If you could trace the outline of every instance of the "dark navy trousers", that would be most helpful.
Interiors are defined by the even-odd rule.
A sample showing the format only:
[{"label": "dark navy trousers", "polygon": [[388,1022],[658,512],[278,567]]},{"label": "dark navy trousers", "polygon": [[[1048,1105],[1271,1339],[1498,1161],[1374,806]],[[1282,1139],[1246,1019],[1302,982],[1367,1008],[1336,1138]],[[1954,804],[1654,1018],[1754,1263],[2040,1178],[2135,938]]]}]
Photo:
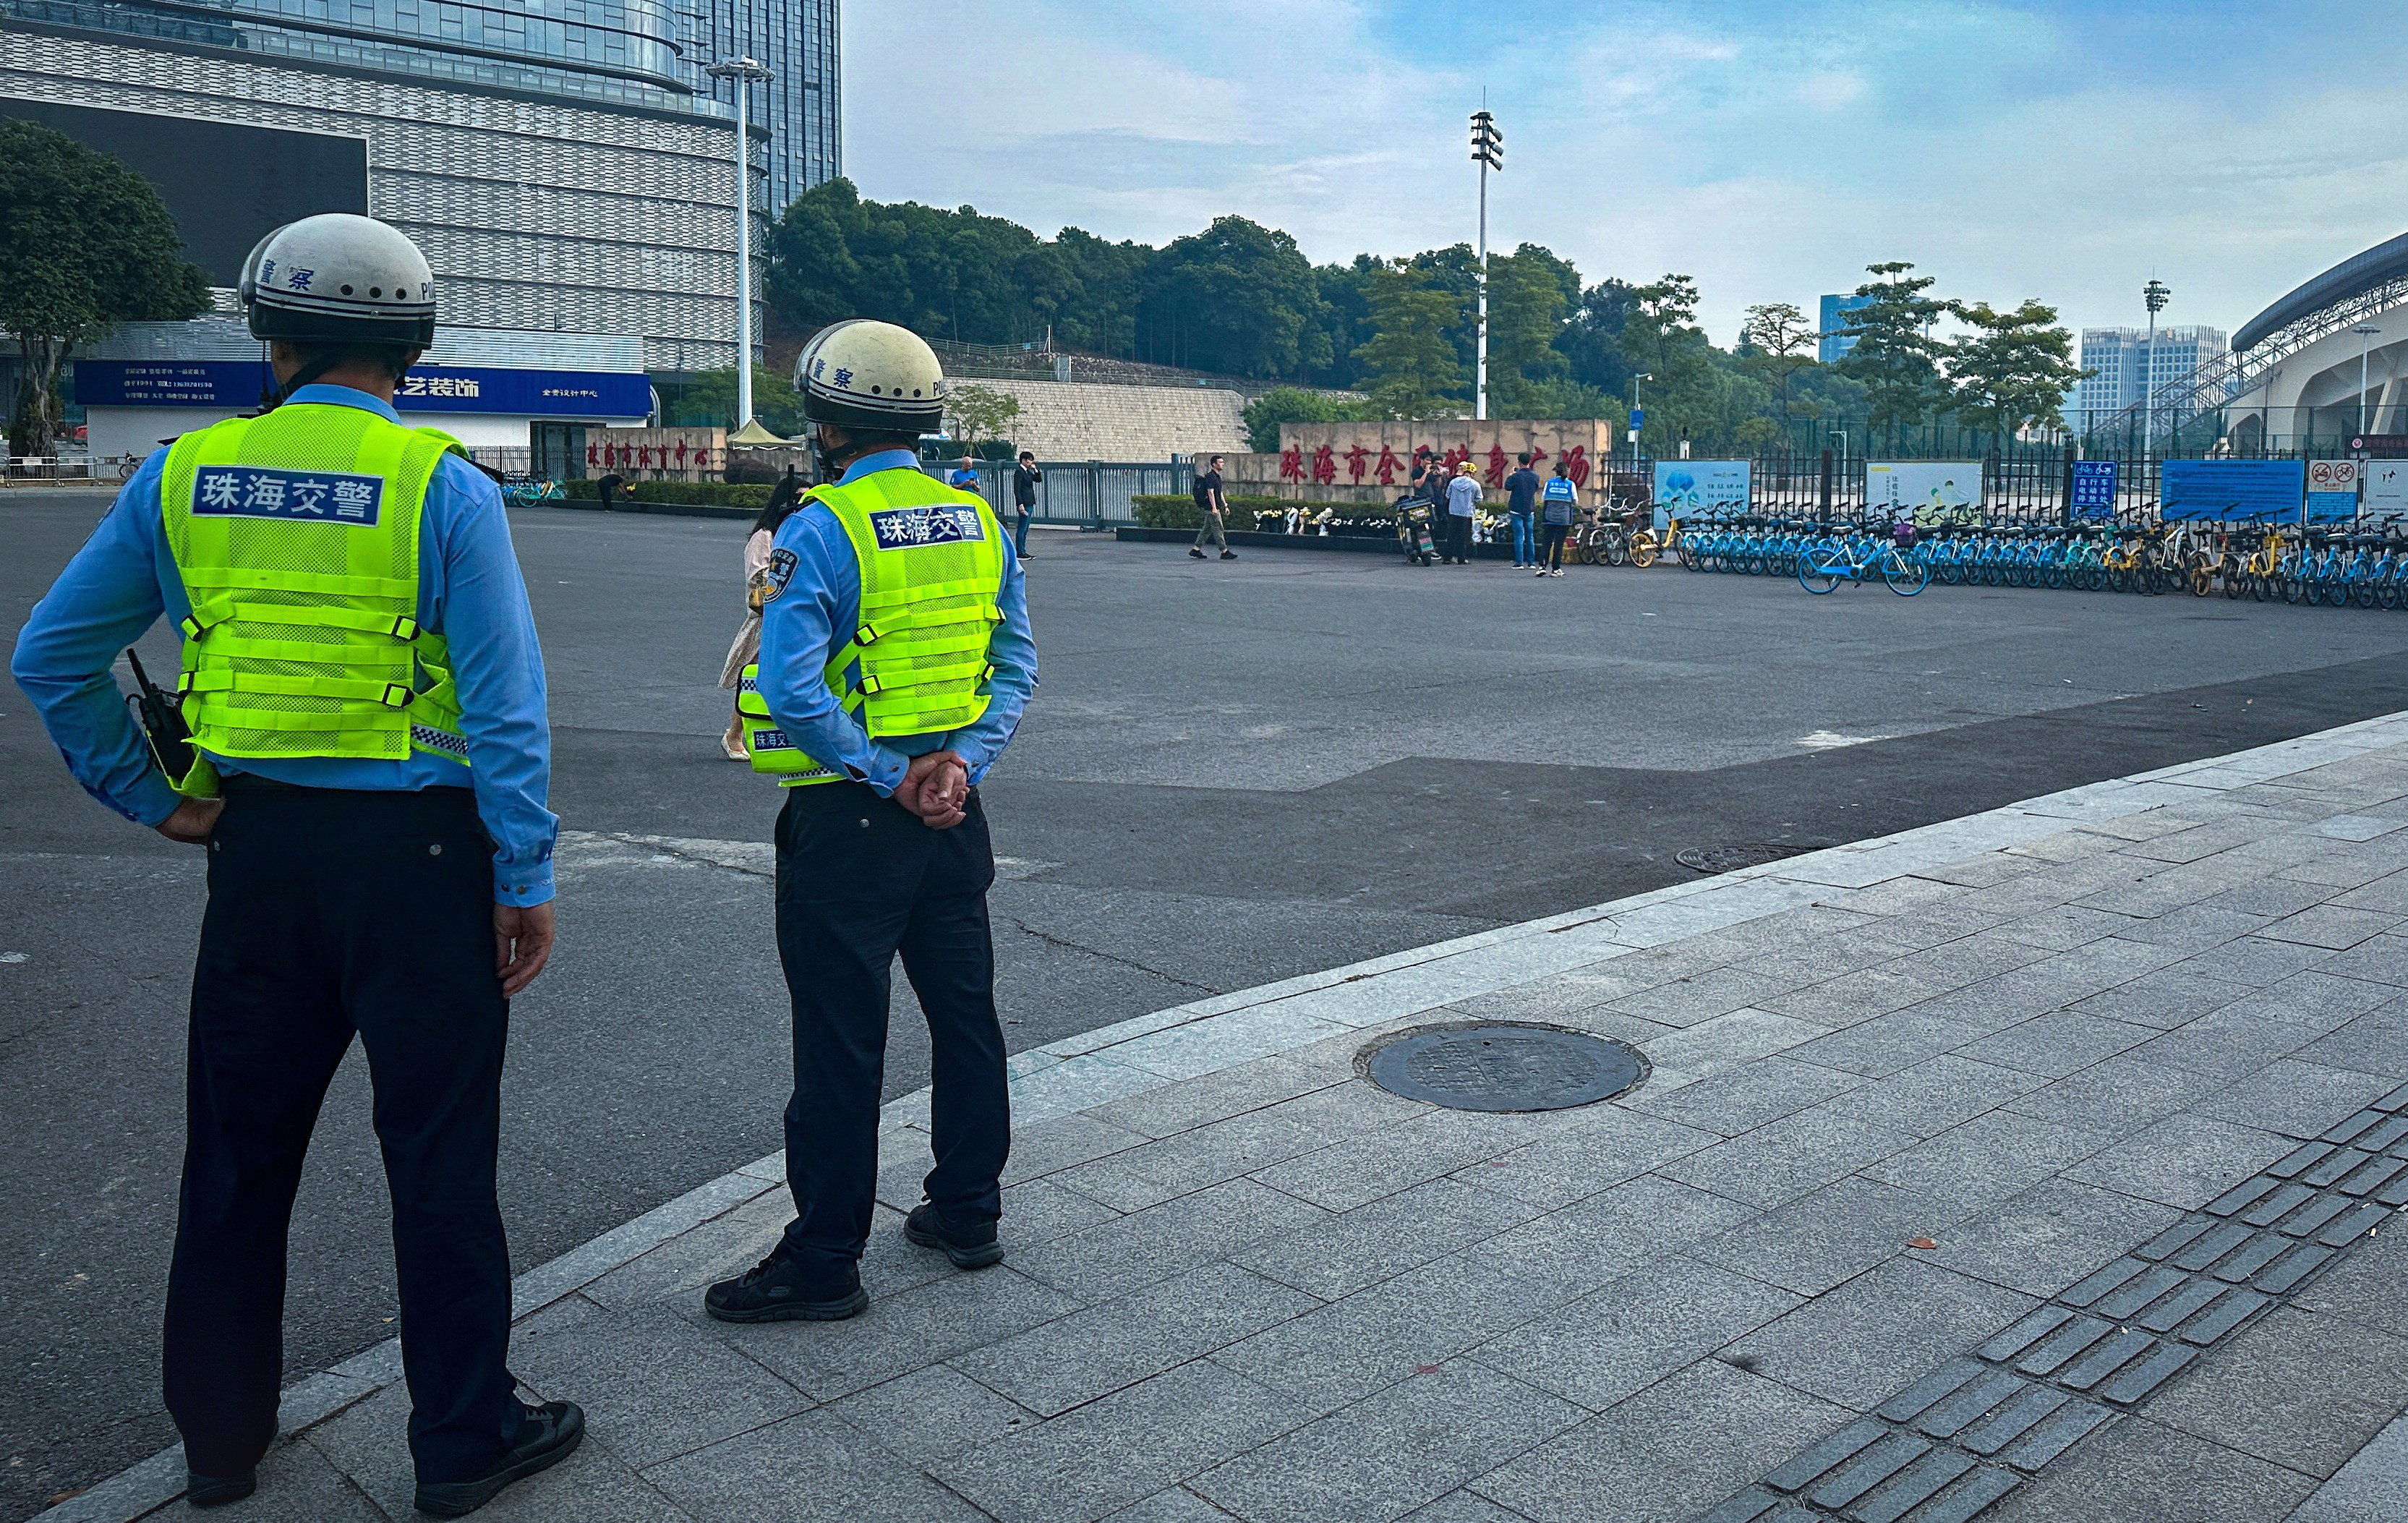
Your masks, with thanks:
[{"label": "dark navy trousers", "polygon": [[994,963],[986,898],[995,873],[987,824],[975,790],[960,826],[939,831],[861,783],[836,783],[790,789],[777,825],[776,933],[793,1010],[795,1089],[785,1114],[787,1177],[798,1214],[784,1233],[785,1251],[809,1265],[830,1268],[860,1258],[870,1230],[877,1177],[877,1133],[894,961],[898,955],[931,1029],[934,1167],[924,1180],[924,1194],[953,1222],[992,1222],[1000,1215],[999,1179],[1010,1143],[1004,1044],[994,995]]},{"label": "dark navy trousers", "polygon": [[420,1481],[465,1480],[490,1469],[516,1437],[522,1418],[505,1362],[510,1309],[509,1266],[495,1190],[499,1085],[509,1011],[494,966],[492,849],[468,788],[437,787],[415,793],[296,788],[234,776],[208,851],[208,895],[192,994],[188,1064],[188,1139],[165,1321],[165,1394],[195,1473],[236,1476],[257,1463],[276,1432],[289,1218],[323,1092],[356,1033],[366,1054],[393,1213],[404,1363],[413,1408],[408,1437]]}]

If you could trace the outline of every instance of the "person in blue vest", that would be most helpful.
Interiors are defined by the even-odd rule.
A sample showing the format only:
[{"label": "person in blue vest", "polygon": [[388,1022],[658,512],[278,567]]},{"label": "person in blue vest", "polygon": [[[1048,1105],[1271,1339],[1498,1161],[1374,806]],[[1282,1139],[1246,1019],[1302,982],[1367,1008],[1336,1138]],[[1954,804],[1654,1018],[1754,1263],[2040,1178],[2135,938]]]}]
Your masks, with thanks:
[{"label": "person in blue vest", "polygon": [[[366,1050],[390,1194],[417,1508],[457,1517],[578,1447],[583,1416],[572,1402],[522,1403],[506,1363],[512,1286],[495,1181],[508,1003],[544,970],[554,940],[548,730],[541,654],[498,489],[445,434],[402,424],[392,399],[436,331],[435,280],[423,255],[395,229],[360,215],[323,214],[273,231],[248,258],[238,292],[279,384],[266,411],[186,434],[147,460],[26,623],[11,668],[78,782],[119,815],[207,852],[208,894],[189,1005],[186,1150],[164,1320],[165,1400],[183,1439],[190,1503],[206,1507],[249,1497],[278,1423],[287,1230],[303,1161],[326,1087],[356,1035]],[[118,692],[111,663],[165,613],[181,636],[177,733],[144,734]]]},{"label": "person in blue vest", "polygon": [[927,343],[897,325],[856,319],[821,329],[800,353],[796,376],[822,479],[776,533],[767,577],[758,662],[738,689],[752,767],[786,786],[777,825],[776,934],[792,1005],[795,1084],[785,1114],[785,1170],[796,1214],[775,1248],[752,1270],[707,1289],[704,1309],[721,1321],[832,1320],[856,1315],[868,1302],[857,1271],[873,1218],[879,1115],[893,965],[898,955],[930,1027],[933,1164],[904,1234],[966,1270],[999,1261],[1000,1176],[1010,1147],[1010,1113],[987,905],[995,864],[979,784],[1010,740],[1038,677],[1019,559],[985,500],[939,482],[917,468],[917,441],[941,424],[944,377]]},{"label": "person in blue vest", "polygon": [[1564,549],[1578,513],[1578,492],[1565,463],[1559,459],[1543,488],[1541,542],[1535,573],[1540,576],[1561,576]]}]

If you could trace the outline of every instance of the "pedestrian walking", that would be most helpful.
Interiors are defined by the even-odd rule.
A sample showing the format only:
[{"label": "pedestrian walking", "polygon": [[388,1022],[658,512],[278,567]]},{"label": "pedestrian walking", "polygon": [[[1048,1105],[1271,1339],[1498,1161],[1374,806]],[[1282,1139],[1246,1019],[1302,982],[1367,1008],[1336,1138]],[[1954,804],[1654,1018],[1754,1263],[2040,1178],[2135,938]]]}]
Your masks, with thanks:
[{"label": "pedestrian walking", "polygon": [[1543,489],[1541,542],[1536,573],[1541,576],[1561,576],[1564,547],[1578,510],[1577,485],[1570,479],[1568,467],[1558,460]]},{"label": "pedestrian walking", "polygon": [[1467,456],[1455,465],[1452,478],[1446,481],[1446,510],[1450,533],[1451,556],[1457,565],[1468,565],[1470,555],[1472,521],[1481,495],[1481,485]]},{"label": "pedestrian walking", "polygon": [[1013,537],[1015,553],[1024,562],[1027,557],[1027,535],[1037,498],[1037,488],[1043,479],[1033,452],[1024,449],[1019,453],[1013,480],[1013,496],[1016,516]]},{"label": "pedestrian walking", "polygon": [[[790,464],[746,539],[742,561],[745,582],[746,613],[723,665],[719,686],[740,695],[743,670],[757,659],[762,608],[767,584],[766,579],[776,529],[799,503],[801,487],[794,467]],[[723,754],[731,761],[748,761],[750,756],[744,741],[744,713],[739,701],[723,736]]]},{"label": "pedestrian walking", "polygon": [[706,1312],[729,1322],[844,1319],[867,1306],[857,1269],[872,1222],[891,965],[898,954],[930,1027],[934,1163],[904,1233],[967,1270],[999,1261],[1000,1175],[1010,1146],[1009,1103],[987,906],[995,865],[979,783],[1010,740],[1038,676],[1019,562],[984,500],[946,487],[917,469],[912,446],[942,416],[943,373],[927,343],[896,324],[854,320],[822,328],[797,361],[823,481],[776,532],[753,684],[743,696],[753,768],[788,787],[777,826],[776,939],[792,1001],[795,1087],[785,1113],[785,1170],[796,1214],[775,1248],[753,1269],[706,1291]]},{"label": "pedestrian walking", "polygon": [[1206,558],[1204,548],[1208,539],[1219,547],[1220,558],[1224,560],[1237,558],[1228,546],[1225,530],[1225,519],[1227,508],[1223,475],[1223,456],[1210,456],[1208,470],[1196,476],[1193,485],[1193,496],[1199,514],[1199,529],[1188,553],[1195,558]]},{"label": "pedestrian walking", "polygon": [[[326,213],[275,229],[246,260],[238,294],[279,384],[268,411],[188,433],[146,461],[23,627],[12,669],[79,783],[125,817],[207,850],[208,893],[190,999],[185,1157],[164,1316],[164,1398],[183,1440],[188,1501],[208,1507],[249,1496],[278,1423],[288,1226],[303,1161],[328,1084],[356,1035],[365,1046],[389,1187],[418,1509],[457,1517],[578,1447],[584,1421],[574,1403],[522,1404],[506,1364],[512,1287],[495,1180],[508,1003],[544,970],[554,940],[548,738],[541,655],[498,489],[450,436],[400,423],[392,397],[436,334],[436,282],[421,251],[394,228],[363,216]],[[136,727],[110,676],[112,659],[165,613],[181,634],[179,734]]]},{"label": "pedestrian walking", "polygon": [[1536,521],[1537,501],[1541,489],[1541,479],[1531,470],[1532,453],[1526,452],[1519,453],[1517,468],[1509,475],[1505,483],[1509,496],[1509,514],[1512,536],[1514,565],[1517,568],[1536,568],[1538,561],[1536,543]]}]

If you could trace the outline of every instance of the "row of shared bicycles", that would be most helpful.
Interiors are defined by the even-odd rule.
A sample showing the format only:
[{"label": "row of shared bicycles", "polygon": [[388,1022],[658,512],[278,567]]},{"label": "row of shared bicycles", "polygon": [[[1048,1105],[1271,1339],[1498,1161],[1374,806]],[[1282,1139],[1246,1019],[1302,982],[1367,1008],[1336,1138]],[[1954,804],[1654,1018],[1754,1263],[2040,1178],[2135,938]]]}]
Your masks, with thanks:
[{"label": "row of shared bicycles", "polygon": [[1699,572],[1795,577],[1810,593],[1827,594],[1843,585],[1878,582],[1902,596],[1914,596],[1931,583],[2174,595],[2397,611],[2408,600],[2408,528],[2398,520],[2344,525],[2122,522],[2060,526],[2013,523],[1916,524],[1903,519],[1828,522],[1777,516],[1742,516],[1717,521],[1673,521],[1661,530],[1604,516],[1581,526],[1571,547],[1576,559],[1599,564],[1647,567],[1663,560]]}]

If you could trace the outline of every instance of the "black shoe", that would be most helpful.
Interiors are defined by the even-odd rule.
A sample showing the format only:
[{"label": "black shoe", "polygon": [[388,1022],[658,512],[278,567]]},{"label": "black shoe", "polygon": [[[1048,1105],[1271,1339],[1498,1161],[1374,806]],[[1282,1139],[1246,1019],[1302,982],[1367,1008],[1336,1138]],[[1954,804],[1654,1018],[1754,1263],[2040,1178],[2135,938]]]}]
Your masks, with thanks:
[{"label": "black shoe", "polygon": [[933,1202],[924,1202],[910,1214],[903,1228],[908,1241],[924,1247],[940,1248],[954,1267],[968,1271],[990,1266],[1000,1261],[1003,1257],[994,1222],[959,1227],[949,1224]]},{"label": "black shoe", "polygon": [[189,1472],[185,1498],[190,1505],[200,1508],[219,1506],[250,1497],[255,1492],[257,1476],[255,1468],[229,1477],[210,1477]]},{"label": "black shoe", "polygon": [[782,1320],[842,1320],[864,1312],[869,1300],[860,1286],[857,1265],[847,1263],[839,1270],[809,1271],[780,1250],[741,1276],[711,1286],[705,1296],[706,1312],[716,1319],[738,1324]]},{"label": "black shoe", "polygon": [[1188,553],[1193,558],[1206,558],[1205,553],[1200,548],[1191,547]]},{"label": "black shoe", "polygon": [[1220,553],[1219,559],[1226,560],[1237,558],[1233,551],[1225,550]]},{"label": "black shoe", "polygon": [[438,1516],[454,1517],[469,1515],[494,1499],[507,1486],[558,1464],[579,1447],[584,1432],[583,1413],[575,1403],[557,1400],[539,1406],[523,1406],[523,1418],[516,1444],[486,1474],[465,1481],[417,1484],[414,1501],[418,1511]]}]

